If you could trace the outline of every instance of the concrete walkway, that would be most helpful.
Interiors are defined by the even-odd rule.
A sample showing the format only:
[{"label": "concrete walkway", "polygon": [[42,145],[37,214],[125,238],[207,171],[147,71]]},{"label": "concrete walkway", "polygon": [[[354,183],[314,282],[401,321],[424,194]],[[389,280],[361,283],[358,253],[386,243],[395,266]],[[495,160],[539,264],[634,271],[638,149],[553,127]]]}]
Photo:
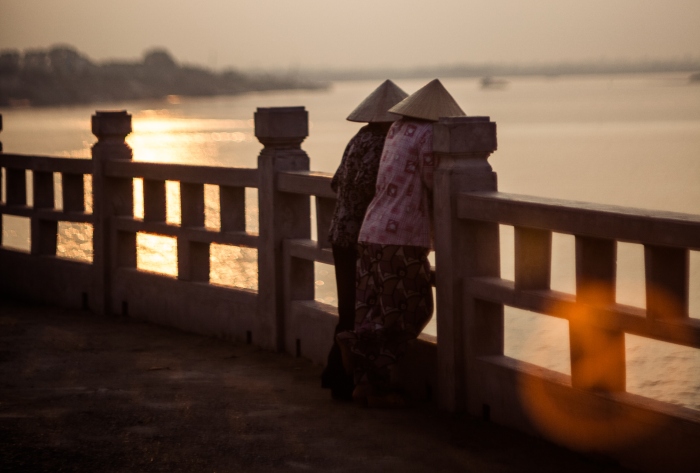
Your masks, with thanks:
[{"label": "concrete walkway", "polygon": [[625,470],[563,450],[531,437],[475,419],[454,419],[425,405],[398,410],[374,410],[331,400],[328,391],[319,389],[320,368],[307,361],[225,341],[201,337],[124,318],[100,318],[89,313],[25,305],[0,298],[0,472],[236,472],[303,471],[356,472],[616,472]]}]

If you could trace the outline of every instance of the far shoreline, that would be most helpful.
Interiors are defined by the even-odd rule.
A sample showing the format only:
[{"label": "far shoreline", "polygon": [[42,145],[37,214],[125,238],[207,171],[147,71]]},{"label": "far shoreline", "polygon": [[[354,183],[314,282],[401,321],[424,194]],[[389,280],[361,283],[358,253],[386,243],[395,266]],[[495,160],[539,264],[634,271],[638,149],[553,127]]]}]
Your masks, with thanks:
[{"label": "far shoreline", "polygon": [[[0,113],[10,111],[64,109],[87,107],[96,107],[105,110],[116,110],[124,109],[123,105],[154,103],[152,104],[177,106],[183,101],[210,99],[242,97],[254,94],[267,94],[316,91],[323,92],[333,88],[334,83],[369,82],[377,80],[373,78],[350,78],[346,79],[338,79],[326,82],[321,86],[280,88],[260,90],[252,90],[230,93],[207,95],[179,95],[171,94],[161,97],[155,97],[132,99],[66,103],[46,105],[19,104],[0,105]],[[699,73],[692,71],[648,71],[644,72],[594,73],[570,73],[558,75],[522,74],[491,76],[449,76],[440,78],[446,80],[472,80],[481,85],[483,89],[491,91],[491,87],[485,86],[484,79],[492,79],[503,83],[504,87],[493,87],[496,91],[505,89],[509,83],[521,80],[539,79],[549,81],[572,79],[598,78],[607,77],[612,80],[616,78],[647,77],[659,77],[668,76],[679,86],[698,86],[700,82],[697,78]],[[395,80],[403,80],[418,81],[432,79],[436,76],[401,77]]]}]

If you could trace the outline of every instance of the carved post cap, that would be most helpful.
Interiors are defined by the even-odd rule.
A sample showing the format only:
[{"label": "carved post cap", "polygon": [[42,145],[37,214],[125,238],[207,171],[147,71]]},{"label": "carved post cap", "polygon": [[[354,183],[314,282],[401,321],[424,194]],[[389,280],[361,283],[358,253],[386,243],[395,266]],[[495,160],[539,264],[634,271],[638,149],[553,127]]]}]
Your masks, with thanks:
[{"label": "carved post cap", "polygon": [[92,117],[92,133],[100,139],[111,137],[125,137],[132,132],[131,119],[133,117],[125,110],[121,111],[97,111]]},{"label": "carved post cap", "polygon": [[302,105],[298,107],[282,107],[258,108],[254,115],[255,131],[255,135],[261,143],[267,146],[290,147],[298,147],[308,135],[308,113]]},{"label": "carved post cap", "polygon": [[478,154],[486,153],[486,157],[497,149],[496,123],[491,121],[489,117],[441,117],[438,122],[434,124],[433,150],[438,153],[463,154],[461,153]]}]

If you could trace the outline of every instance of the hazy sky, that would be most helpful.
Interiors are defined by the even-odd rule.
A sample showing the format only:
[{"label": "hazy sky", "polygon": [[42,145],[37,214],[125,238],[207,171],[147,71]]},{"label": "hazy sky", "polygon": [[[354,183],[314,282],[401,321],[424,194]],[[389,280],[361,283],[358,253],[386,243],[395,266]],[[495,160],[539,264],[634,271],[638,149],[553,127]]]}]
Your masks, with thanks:
[{"label": "hazy sky", "polygon": [[57,43],[71,44],[95,60],[140,58],[145,50],[156,46],[168,48],[178,61],[215,67],[264,68],[414,66],[493,62],[518,63],[593,60],[700,57],[700,0],[257,0],[0,0],[0,48],[44,48]]}]

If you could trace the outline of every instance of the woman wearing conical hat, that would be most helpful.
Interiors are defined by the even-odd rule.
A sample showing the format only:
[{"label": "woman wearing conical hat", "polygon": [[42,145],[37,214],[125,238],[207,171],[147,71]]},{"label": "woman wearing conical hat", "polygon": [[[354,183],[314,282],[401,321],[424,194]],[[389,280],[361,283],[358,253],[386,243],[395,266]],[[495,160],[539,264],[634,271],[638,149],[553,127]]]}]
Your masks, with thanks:
[{"label": "woman wearing conical hat", "polygon": [[440,116],[465,116],[464,112],[437,78],[389,110],[403,117],[392,124],[385,142],[379,168],[375,195],[367,210],[358,239],[359,259],[357,273],[355,329],[337,335],[346,368],[354,374],[355,388],[352,395],[356,400],[379,406],[405,402],[390,386],[390,369],[403,355],[407,342],[417,338],[432,316],[433,302],[428,254],[433,247],[433,215],[432,200],[433,174],[436,163],[432,151],[433,124]]},{"label": "woman wearing conical hat", "polygon": [[[339,322],[336,328],[336,334],[341,331],[353,329],[355,313],[355,272],[357,261],[357,240],[367,207],[374,197],[377,173],[386,135],[392,123],[401,117],[388,113],[388,109],[407,97],[407,94],[390,80],[386,80],[376,89],[346,118],[350,121],[366,123],[348,143],[339,166],[331,182],[331,186],[338,196],[329,234],[333,252],[337,284]],[[353,378],[344,369],[339,348],[335,340],[322,376],[322,386],[331,389],[332,397],[340,399],[350,399],[354,388]]]}]

